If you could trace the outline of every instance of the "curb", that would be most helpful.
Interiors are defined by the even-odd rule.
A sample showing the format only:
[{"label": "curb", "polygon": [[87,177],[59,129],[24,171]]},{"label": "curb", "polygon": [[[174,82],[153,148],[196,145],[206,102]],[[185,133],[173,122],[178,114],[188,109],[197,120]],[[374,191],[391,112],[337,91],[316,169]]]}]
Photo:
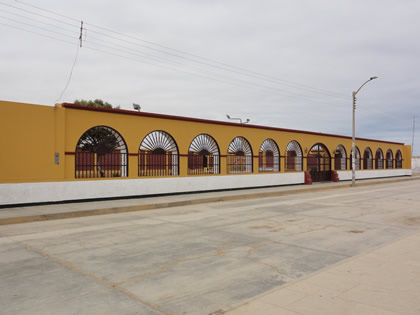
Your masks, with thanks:
[{"label": "curb", "polygon": [[[25,223],[73,218],[99,215],[124,213],[136,211],[141,211],[165,208],[210,203],[224,201],[228,201],[263,198],[280,196],[310,192],[314,192],[338,189],[351,187],[351,184],[345,184],[345,185],[322,187],[311,187],[285,191],[280,191],[246,194],[240,194],[228,196],[205,198],[181,201],[167,202],[133,206],[121,207],[116,207],[99,209],[75,211],[28,216],[20,216],[0,219],[0,225],[5,225]],[[356,187],[360,187],[381,184],[403,182],[413,180],[420,180],[420,177],[403,178],[390,180],[379,180],[374,182],[362,183],[358,182]]]}]

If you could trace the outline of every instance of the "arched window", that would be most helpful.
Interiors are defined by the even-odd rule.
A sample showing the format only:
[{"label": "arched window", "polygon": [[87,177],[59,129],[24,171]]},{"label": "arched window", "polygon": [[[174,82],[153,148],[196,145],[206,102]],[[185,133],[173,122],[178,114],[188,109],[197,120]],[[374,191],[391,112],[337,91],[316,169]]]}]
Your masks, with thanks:
[{"label": "arched window", "polygon": [[139,162],[138,173],[139,176],[176,176],[179,174],[178,163],[179,158],[177,145],[172,137],[168,133],[158,130],[160,131],[154,131],[148,134],[143,140],[140,145],[138,155],[138,164]]},{"label": "arched window", "polygon": [[375,168],[378,169],[383,169],[384,167],[383,161],[384,159],[383,153],[381,149],[379,147],[376,152],[375,159]]},{"label": "arched window", "polygon": [[274,140],[270,139],[266,139],[261,145],[259,151],[259,172],[279,172],[280,168],[279,157],[279,150],[277,145]]},{"label": "arched window", "polygon": [[249,143],[245,138],[241,137],[235,137],[229,145],[227,155],[227,174],[248,173],[252,173],[253,169],[253,156],[251,147]]},{"label": "arched window", "polygon": [[373,167],[373,157],[371,149],[368,147],[367,147],[364,152],[363,161],[363,169],[372,169]]},{"label": "arched window", "polygon": [[344,146],[340,145],[338,145],[336,149],[334,158],[335,162],[335,170],[346,170],[347,168],[347,155]]},{"label": "arched window", "polygon": [[102,126],[96,126],[86,131],[80,138],[77,144],[75,152],[75,178],[122,177],[128,177],[128,172],[127,147],[125,141],[119,133],[110,127]]},{"label": "arched window", "polygon": [[293,140],[293,141],[289,142],[286,148],[285,159],[285,171],[302,171],[302,151],[300,146],[298,142]]},{"label": "arched window", "polygon": [[188,155],[188,175],[211,174],[219,174],[220,171],[219,164],[220,157],[219,148],[216,142],[210,135],[206,134],[200,134],[194,138],[189,148]]},{"label": "arched window", "polygon": [[402,155],[400,150],[397,150],[396,154],[395,155],[395,168],[397,169],[402,168]]},{"label": "arched window", "polygon": [[[355,154],[356,158],[355,159],[355,170],[360,170],[361,158],[360,151],[358,147],[356,145],[355,150],[356,151]],[[350,169],[353,169],[353,165],[352,160],[353,162],[353,156],[351,151],[350,158]]]},{"label": "arched window", "polygon": [[392,169],[393,167],[393,154],[391,149],[388,149],[387,153],[386,154],[386,168],[388,169]]}]

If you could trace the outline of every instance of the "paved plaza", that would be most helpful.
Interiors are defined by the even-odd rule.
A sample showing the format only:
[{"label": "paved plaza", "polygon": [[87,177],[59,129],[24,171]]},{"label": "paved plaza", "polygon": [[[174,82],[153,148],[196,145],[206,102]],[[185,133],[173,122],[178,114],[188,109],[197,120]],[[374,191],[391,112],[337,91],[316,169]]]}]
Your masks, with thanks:
[{"label": "paved plaza", "polygon": [[[18,224],[0,225],[0,314],[11,314],[245,314],[420,314],[420,258],[418,252],[420,237],[420,180],[409,180],[382,184],[317,191],[271,197],[214,202],[151,210]],[[66,204],[54,207],[65,209]]]}]

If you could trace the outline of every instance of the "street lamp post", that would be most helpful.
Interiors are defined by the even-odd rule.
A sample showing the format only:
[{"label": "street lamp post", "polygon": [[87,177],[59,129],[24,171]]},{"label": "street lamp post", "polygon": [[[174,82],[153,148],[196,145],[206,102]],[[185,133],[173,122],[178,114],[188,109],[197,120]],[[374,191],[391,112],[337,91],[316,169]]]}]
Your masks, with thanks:
[{"label": "street lamp post", "polygon": [[356,157],[355,134],[355,119],[356,101],[356,97],[357,93],[361,90],[364,85],[371,81],[378,78],[376,77],[378,76],[373,76],[368,80],[363,83],[357,90],[352,92],[353,100],[353,106],[352,127],[352,150],[351,154],[352,158],[352,187],[355,186],[355,168],[356,164],[355,161]]}]

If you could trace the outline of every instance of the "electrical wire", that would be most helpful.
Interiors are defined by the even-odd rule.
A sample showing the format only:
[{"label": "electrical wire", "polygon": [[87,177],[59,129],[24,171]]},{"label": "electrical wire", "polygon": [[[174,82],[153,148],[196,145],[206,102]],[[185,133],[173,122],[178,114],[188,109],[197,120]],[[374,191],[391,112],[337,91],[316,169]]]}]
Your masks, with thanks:
[{"label": "electrical wire", "polygon": [[[291,88],[305,90],[308,92],[321,94],[332,97],[346,99],[348,98],[342,94],[337,93],[286,80],[281,79],[239,67],[234,66],[207,58],[192,54],[187,52],[162,45],[136,37],[128,35],[103,27],[89,23],[85,23],[85,24],[95,28],[104,30],[104,31],[145,43],[175,52],[196,58],[194,59],[177,54],[171,53],[162,49],[158,49],[137,43],[135,43],[110,35],[87,28],[89,31],[121,41],[140,46],[144,48],[154,50],[154,51],[191,61],[196,63],[200,63],[208,66],[215,67],[221,70],[228,71],[243,75],[250,76],[255,78],[278,83],[280,82],[285,85]],[[33,5],[26,3],[23,1],[15,0],[15,2],[52,14],[74,21],[78,21],[77,19],[61,14]],[[205,62],[198,60],[204,60]]]},{"label": "electrical wire", "polygon": [[73,24],[71,24],[58,19],[57,19],[47,16],[37,13],[35,13],[31,11],[21,8],[0,2],[0,6],[1,5],[9,7],[26,12],[31,14],[34,15],[38,16],[51,20],[64,24],[71,26],[76,26]]},{"label": "electrical wire", "polygon": [[[229,78],[213,72],[200,69],[201,73],[202,72],[208,75],[207,76],[201,75],[195,71],[184,71],[179,68],[175,69],[171,67],[164,67],[164,68],[176,71],[179,71],[190,74],[197,75],[204,78],[208,78],[222,82],[232,83],[238,86],[247,87],[256,87],[275,91],[285,97],[294,97],[293,92],[281,89],[260,84],[253,83],[245,80]],[[150,55],[132,52],[130,48],[125,51],[120,48],[117,48],[99,43],[95,44],[118,52],[128,53],[127,54],[138,56],[156,61],[162,62],[170,65],[187,67],[185,65],[181,65],[174,63],[168,62],[161,58]],[[64,34],[40,27],[39,26],[24,22],[13,19],[2,17],[4,18],[28,26],[32,27],[63,36],[73,38],[72,36]],[[309,100],[313,101],[313,100],[304,95],[300,95],[300,96]],[[157,66],[161,66],[158,64],[152,63],[147,63]],[[114,54],[114,55],[122,57],[120,54]],[[218,77],[222,77],[222,80],[216,78]],[[99,52],[101,50],[95,49]]]},{"label": "electrical wire", "polygon": [[[211,67],[227,72],[250,77],[275,84],[278,83],[294,89],[299,89],[311,93],[324,95],[345,100],[350,100],[342,94],[282,79],[224,63],[152,42],[140,38],[125,34],[103,27],[89,23],[84,23],[90,27],[84,29],[86,33],[87,29],[91,34],[89,42],[92,40],[93,44],[125,54],[144,58],[169,65],[188,69],[188,65],[179,61],[173,61],[136,50],[126,46],[118,45],[117,48],[103,43],[116,44],[96,37],[94,34],[131,45],[154,51],[165,55]],[[255,87],[276,90],[276,92],[289,93],[289,95],[281,94],[286,97],[292,97],[296,96],[307,97],[306,95],[269,86],[267,86],[243,80],[223,77],[217,73],[205,70],[201,68],[192,71],[187,71],[177,68],[169,67],[154,63],[142,61],[134,58],[85,45],[86,48],[99,52],[124,58],[128,60],[144,63],[206,78],[243,87]],[[0,2],[0,4],[21,11],[79,29],[79,26],[42,14]],[[0,23],[2,25],[22,31],[42,36],[51,39],[69,44],[74,45],[74,42],[67,41],[62,39],[3,23]],[[0,16],[1,18],[62,36],[73,38],[75,37],[68,35],[38,26],[6,17]],[[47,25],[51,28],[57,28],[69,32],[74,32],[69,29],[41,21],[25,16],[0,9],[0,11]],[[15,0],[15,2],[70,20],[79,22],[79,20],[71,17],[50,11],[21,1]],[[77,45],[76,53],[68,79],[64,88],[56,102],[58,102],[64,94],[68,87],[76,64],[79,52],[79,45]],[[374,111],[390,118],[391,115],[366,104],[361,107],[369,112]],[[96,28],[119,36],[114,36],[103,32],[97,31],[91,28]],[[159,48],[150,47],[137,42],[145,43]],[[208,75],[203,75],[195,71],[197,70]],[[132,40],[122,39],[127,38]]]},{"label": "electrical wire", "polygon": [[[109,38],[130,44],[151,50],[178,58],[191,61],[200,64],[213,67],[221,70],[254,78],[278,84],[278,80],[270,78],[266,76],[258,75],[255,74],[245,72],[227,68],[227,67],[215,65],[210,63],[196,60],[180,55],[164,51],[164,50],[154,48],[144,45],[130,41],[124,40],[115,36],[110,35],[87,28],[90,32]],[[313,93],[326,95],[331,97],[345,99],[340,95],[336,95],[329,93],[318,91],[314,89],[303,87],[297,87],[290,84],[282,84],[292,88],[304,90],[308,91]],[[89,22],[85,24],[90,25]]]},{"label": "electrical wire", "polygon": [[32,27],[45,31],[60,35],[65,37],[74,38],[74,37],[69,35],[58,32],[48,29],[38,26],[28,23],[13,19],[6,17],[0,15],[0,19],[1,18],[14,22],[22,24],[28,26]]},{"label": "electrical wire", "polygon": [[[85,24],[128,38],[130,38],[163,48],[192,56],[196,58],[220,64],[221,65],[241,70],[248,72],[252,72],[246,69],[241,68],[222,63],[195,55],[191,54],[187,52],[175,49],[148,41],[111,30],[103,27],[88,23]],[[137,55],[151,60],[165,63],[170,65],[187,67],[189,65],[168,61],[160,57],[158,57],[138,51],[134,52],[130,51],[130,48],[125,46],[119,46],[120,49],[100,43],[97,42],[100,40],[93,38],[93,41],[97,41],[96,44],[105,48],[133,55]],[[89,30],[93,33],[130,44],[139,46],[143,48],[152,49],[158,52],[168,54],[168,52],[158,49],[154,49],[131,41],[123,40],[120,38],[90,29]],[[75,21],[77,21],[77,19],[41,8],[40,7],[25,3],[22,1],[15,0],[16,2],[62,17]],[[13,6],[7,5],[13,8],[25,11],[26,12],[75,27],[79,27],[69,23],[27,10]],[[305,87],[311,91],[314,89],[322,91],[319,89],[284,80],[281,80],[287,83],[291,83],[295,85],[290,87]],[[262,76],[268,78],[273,82],[280,79],[255,72],[253,72],[256,76]],[[21,23],[34,27],[61,35],[65,35],[49,30],[18,21]],[[201,69],[198,70],[212,76],[219,74]],[[240,84],[253,85],[250,81],[239,80]],[[175,54],[169,54],[175,57],[182,58],[188,60],[197,61]],[[294,92],[282,90],[275,88],[278,91],[289,93],[294,93],[299,96],[305,96],[302,94],[297,94]],[[263,88],[273,89],[273,87],[264,86],[260,84],[253,84],[256,86]],[[197,75],[197,72],[183,71],[181,72]],[[165,68],[177,71],[182,71],[178,69],[165,67]],[[201,63],[205,65],[214,67],[214,65],[207,63]],[[218,69],[230,71],[223,67],[217,67]],[[239,72],[233,71],[234,73],[241,74],[246,74],[243,72]],[[108,53],[110,52],[94,49],[97,51]],[[23,17],[23,16],[5,11],[8,13]],[[30,19],[37,22],[46,23],[34,19]],[[126,57],[121,55],[113,53],[117,56]],[[223,82],[227,82],[224,80],[217,80]],[[65,29],[57,26],[53,26],[62,29]],[[233,79],[227,78],[230,82]],[[292,95],[286,95],[282,95],[287,97]],[[329,92],[325,90],[322,90],[323,92]],[[1,3],[0,4],[6,5],[7,4]],[[348,98],[341,98],[346,100]],[[134,60],[131,57],[130,60]],[[206,76],[200,76],[207,78]],[[54,25],[48,24],[50,26]],[[157,64],[149,63],[155,65]]]},{"label": "electrical wire", "polygon": [[6,26],[10,28],[16,29],[22,31],[34,34],[41,36],[58,41],[66,43],[73,45],[75,44],[72,42],[61,39],[48,35],[25,29],[12,25],[0,22],[0,25]]},{"label": "electrical wire", "polygon": [[[15,13],[5,10],[0,8],[0,12],[1,12],[12,15],[22,18],[26,20],[30,20],[35,22],[44,24],[50,27],[55,28],[69,32],[73,33],[74,31],[67,28],[62,27],[52,24],[38,20],[33,18]],[[79,26],[77,26],[77,28],[78,30]]]},{"label": "electrical wire", "polygon": [[71,80],[73,72],[74,69],[77,61],[79,50],[79,48],[80,46],[78,42],[77,47],[76,54],[74,60],[67,82],[65,86],[57,100],[55,102],[56,104],[60,100],[67,89]]}]

